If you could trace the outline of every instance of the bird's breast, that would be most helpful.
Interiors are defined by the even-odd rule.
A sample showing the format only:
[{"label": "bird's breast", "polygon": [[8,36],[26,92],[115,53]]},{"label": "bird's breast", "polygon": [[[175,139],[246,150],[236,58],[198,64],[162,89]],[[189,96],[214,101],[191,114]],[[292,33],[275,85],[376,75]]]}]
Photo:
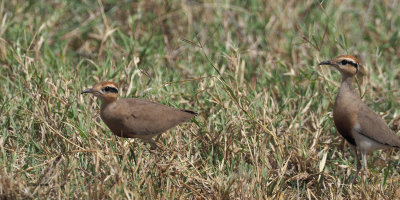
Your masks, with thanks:
[{"label": "bird's breast", "polygon": [[108,105],[101,108],[100,114],[101,118],[103,121],[113,133],[114,134],[121,137],[125,137],[123,136],[127,134],[124,133],[124,128],[120,113],[118,113],[116,109],[117,107],[115,103],[112,103]]},{"label": "bird's breast", "polygon": [[333,112],[334,123],[337,130],[350,144],[355,145],[356,145],[353,134],[353,129],[356,124],[357,124],[357,120],[358,106],[352,101],[348,99],[342,99],[339,95],[335,102]]}]

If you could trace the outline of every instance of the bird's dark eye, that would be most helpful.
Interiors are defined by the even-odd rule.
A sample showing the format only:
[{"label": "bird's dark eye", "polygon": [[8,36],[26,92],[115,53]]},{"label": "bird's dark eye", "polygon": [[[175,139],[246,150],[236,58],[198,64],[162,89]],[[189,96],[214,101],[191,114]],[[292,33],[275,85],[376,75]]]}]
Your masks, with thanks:
[{"label": "bird's dark eye", "polygon": [[343,60],[342,59],[341,64],[344,65],[348,64],[348,61],[347,60]]},{"label": "bird's dark eye", "polygon": [[105,92],[118,93],[118,89],[114,87],[107,86],[103,89]]}]

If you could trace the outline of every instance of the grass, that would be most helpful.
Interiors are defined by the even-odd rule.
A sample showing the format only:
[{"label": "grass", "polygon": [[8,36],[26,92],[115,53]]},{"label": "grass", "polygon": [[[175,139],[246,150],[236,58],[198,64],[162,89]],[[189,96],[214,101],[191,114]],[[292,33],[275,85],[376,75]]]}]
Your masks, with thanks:
[{"label": "grass", "polygon": [[[317,67],[317,62],[343,54],[357,55],[363,63],[365,75],[359,79],[363,100],[376,111],[397,131],[400,108],[398,90],[400,70],[399,34],[400,18],[397,1],[248,1],[159,1],[155,0],[134,2],[110,0],[104,1],[42,1],[2,0],[0,9],[0,196],[10,199],[273,199],[400,199],[399,158],[395,150],[376,151],[368,156],[369,171],[353,185],[349,183],[355,171],[355,159],[348,145],[342,146],[343,139],[334,129],[331,111],[340,79],[339,73],[326,67]],[[164,150],[150,151],[149,146],[137,140],[114,137],[98,116],[99,103],[95,98],[79,95],[82,90],[101,80],[112,80],[120,86],[121,97],[136,97],[163,103],[170,106],[195,110],[201,113],[198,117],[163,134],[160,141]]]}]

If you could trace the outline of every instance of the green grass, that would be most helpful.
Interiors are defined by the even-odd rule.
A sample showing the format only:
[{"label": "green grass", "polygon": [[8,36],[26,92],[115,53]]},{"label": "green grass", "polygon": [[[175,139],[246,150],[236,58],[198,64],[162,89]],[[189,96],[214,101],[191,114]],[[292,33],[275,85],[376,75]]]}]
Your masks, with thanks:
[{"label": "green grass", "polygon": [[[317,67],[317,62],[343,54],[357,55],[363,63],[366,75],[360,79],[363,100],[385,119],[391,127],[398,125],[400,95],[398,95],[400,52],[400,18],[397,1],[271,1],[159,1],[155,0],[134,2],[113,0],[103,1],[40,1],[2,0],[0,9],[0,196],[12,199],[204,199],[389,199],[400,198],[399,158],[395,150],[376,151],[368,156],[369,171],[353,185],[349,183],[355,171],[355,159],[348,145],[342,146],[343,140],[334,127],[331,112],[341,75],[327,67]],[[99,103],[94,97],[79,95],[82,90],[101,80],[112,80],[120,86],[121,97],[137,97],[162,103],[166,105],[195,110],[201,114],[192,121],[179,126],[163,134],[160,141],[164,150],[150,151],[149,146],[135,139],[119,138],[113,135],[99,117]]]}]

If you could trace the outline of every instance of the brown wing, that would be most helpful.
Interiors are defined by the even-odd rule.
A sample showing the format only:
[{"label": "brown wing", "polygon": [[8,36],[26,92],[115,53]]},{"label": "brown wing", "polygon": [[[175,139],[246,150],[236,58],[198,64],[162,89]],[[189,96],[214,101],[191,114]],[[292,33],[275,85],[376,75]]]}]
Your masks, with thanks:
[{"label": "brown wing", "polygon": [[365,104],[363,104],[360,108],[360,109],[358,113],[358,121],[360,124],[360,129],[359,133],[382,144],[400,148],[400,137],[398,136],[391,130],[383,119]]},{"label": "brown wing", "polygon": [[116,108],[116,110],[120,110],[120,113],[125,113],[121,116],[121,120],[123,127],[123,131],[128,134],[141,135],[158,134],[163,132],[181,123],[194,117],[197,113],[190,111],[186,110],[182,110],[151,102],[132,98],[119,100],[119,108]]}]

